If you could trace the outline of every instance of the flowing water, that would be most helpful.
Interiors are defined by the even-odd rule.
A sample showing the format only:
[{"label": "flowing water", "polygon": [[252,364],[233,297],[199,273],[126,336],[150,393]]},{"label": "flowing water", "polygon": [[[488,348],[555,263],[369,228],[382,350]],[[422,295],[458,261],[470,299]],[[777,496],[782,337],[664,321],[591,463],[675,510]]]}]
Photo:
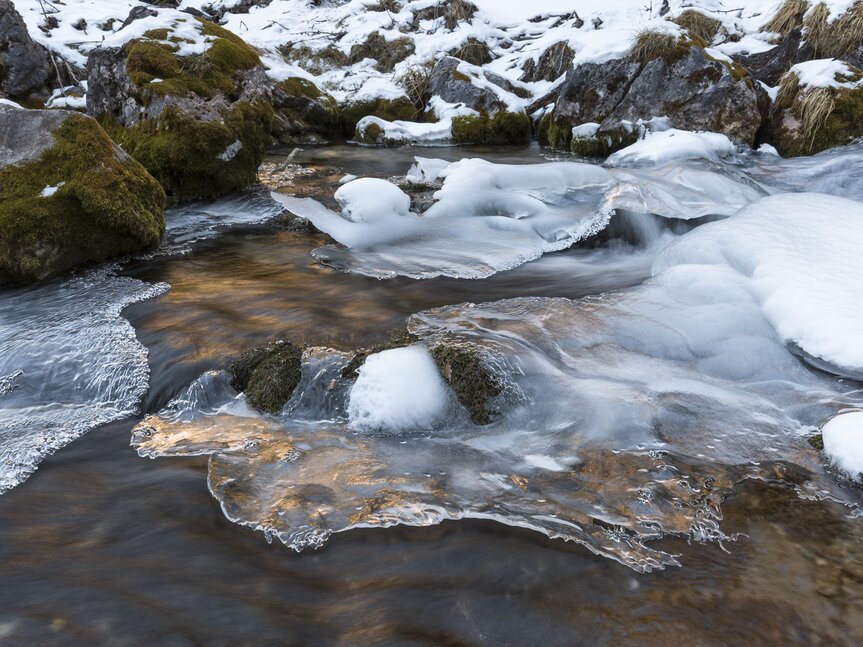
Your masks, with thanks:
[{"label": "flowing water", "polygon": [[[640,216],[631,198],[607,235],[480,280],[373,278],[350,257],[321,265],[312,250],[335,249],[327,236],[294,231],[265,190],[173,212],[164,249],[155,255],[0,297],[0,490],[0,617],[0,644],[594,644],[687,641],[697,644],[856,644],[863,639],[863,526],[857,516],[860,491],[833,476],[805,438],[826,416],[863,402],[859,383],[809,367],[779,343],[760,312],[727,275],[711,277],[716,290],[692,289],[706,280],[673,271],[663,281],[647,281],[654,258],[665,243],[701,223]],[[350,350],[376,342],[404,324],[425,341],[444,339],[481,347],[504,384],[493,424],[477,428],[454,404],[429,430],[366,433],[351,426],[347,410],[350,386],[339,377]],[[220,371],[227,357],[277,337],[307,344],[302,381],[282,417],[262,418],[245,408]],[[463,149],[381,150],[333,146],[294,153],[290,190],[333,209],[332,194],[342,175],[403,176],[416,155],[459,159]],[[723,177],[759,194],[802,186],[862,199],[859,149],[851,148],[796,165],[754,155],[722,170]],[[542,163],[538,150],[474,149],[470,154],[499,163]]]}]

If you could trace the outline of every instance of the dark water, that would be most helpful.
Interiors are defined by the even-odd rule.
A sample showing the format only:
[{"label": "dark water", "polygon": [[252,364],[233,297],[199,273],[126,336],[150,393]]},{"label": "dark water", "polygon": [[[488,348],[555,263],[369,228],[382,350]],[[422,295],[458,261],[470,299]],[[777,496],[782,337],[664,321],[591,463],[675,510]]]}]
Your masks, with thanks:
[{"label": "dark water", "polygon": [[[802,501],[784,486],[753,482],[742,485],[723,507],[723,531],[739,539],[724,546],[663,539],[660,548],[679,555],[683,567],[642,575],[575,545],[486,521],[448,522],[436,527],[359,530],[333,536],[322,551],[295,554],[227,521],[206,488],[206,458],[142,460],[129,448],[129,433],[137,418],[99,428],[44,461],[34,477],[0,498],[0,645],[341,645],[804,644],[859,644],[863,639],[863,529],[838,503]],[[154,412],[205,370],[222,365],[226,356],[278,337],[348,349],[376,341],[414,312],[439,305],[531,295],[577,297],[639,284],[649,273],[650,253],[633,247],[620,254],[599,250],[560,252],[487,280],[384,281],[347,275],[317,265],[308,253],[327,239],[257,226],[198,243],[188,255],[160,257],[131,264],[125,272],[146,281],[166,281],[173,287],[165,295],[128,307],[125,314],[150,352],[151,381],[143,412]],[[379,175],[403,173],[414,152],[370,153],[363,149],[325,149],[300,153],[347,171],[366,165]],[[531,150],[512,153],[514,162],[536,154]]]}]

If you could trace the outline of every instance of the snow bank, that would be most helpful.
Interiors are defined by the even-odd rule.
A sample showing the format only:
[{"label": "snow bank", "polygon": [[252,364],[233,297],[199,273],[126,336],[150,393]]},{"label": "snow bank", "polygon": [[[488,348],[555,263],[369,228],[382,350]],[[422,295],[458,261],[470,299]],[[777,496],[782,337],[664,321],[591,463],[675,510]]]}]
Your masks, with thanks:
[{"label": "snow bank", "polygon": [[441,419],[447,407],[448,399],[448,390],[428,350],[423,345],[389,350],[369,356],[359,371],[359,376],[350,392],[348,410],[350,426],[356,429],[372,431],[379,430],[393,431],[423,429],[430,429]]},{"label": "snow bank", "polygon": [[791,67],[790,72],[795,74],[798,78],[801,86],[808,87],[824,87],[852,89],[863,86],[863,80],[853,80],[853,74],[848,64],[842,61],[831,58],[829,59],[820,59],[799,63]]},{"label": "snow bank", "polygon": [[691,159],[719,160],[735,154],[736,147],[727,136],[717,133],[684,131],[675,129],[660,131],[649,131],[637,142],[613,154],[606,161],[606,165],[619,166],[651,163],[656,164]]},{"label": "snow bank", "polygon": [[840,414],[830,420],[823,426],[822,431],[825,454],[837,467],[851,477],[858,480],[863,479],[863,411],[853,411]]},{"label": "snow bank", "polygon": [[692,264],[728,266],[744,278],[767,318],[783,341],[798,347],[806,354],[837,368],[837,372],[863,376],[863,291],[860,287],[863,265],[860,243],[863,238],[863,203],[820,194],[800,193],[767,197],[744,209],[731,219],[702,226],[671,244],[654,262],[655,275],[675,266]]}]

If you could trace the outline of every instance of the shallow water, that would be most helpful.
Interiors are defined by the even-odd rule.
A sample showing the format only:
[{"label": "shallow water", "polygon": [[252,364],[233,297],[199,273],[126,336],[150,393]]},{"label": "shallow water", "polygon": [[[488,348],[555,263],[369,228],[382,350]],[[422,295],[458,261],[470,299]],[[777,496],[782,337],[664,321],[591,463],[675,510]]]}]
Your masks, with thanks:
[{"label": "shallow water", "polygon": [[[32,478],[0,498],[0,640],[12,644],[478,644],[667,643],[669,637],[698,644],[756,643],[855,644],[863,639],[863,529],[838,500],[859,501],[859,493],[835,482],[799,432],[836,408],[857,403],[859,385],[814,371],[770,346],[765,366],[746,368],[745,388],[715,352],[707,377],[666,362],[663,376],[643,360],[654,350],[619,342],[639,338],[638,326],[665,326],[661,319],[634,324],[657,295],[641,287],[663,238],[636,238],[558,252],[481,281],[448,279],[382,281],[321,266],[309,253],[330,240],[260,224],[274,213],[258,192],[212,207],[174,212],[164,252],[98,276],[117,308],[86,307],[122,333],[127,319],[137,336],[121,355],[131,361],[146,346],[149,374],[138,381],[115,359],[102,360],[139,391],[130,408],[91,423],[130,416],[142,393],[142,413],[157,413],[202,375],[224,365],[225,357],[277,337],[345,350],[372,343],[409,320],[420,335],[442,327],[511,350],[524,370],[515,386],[541,404],[540,415],[515,407],[511,420],[486,429],[452,426],[435,438],[346,437],[337,404],[323,417],[315,380],[308,381],[306,411],[327,419],[327,425],[291,428],[292,439],[250,418],[252,446],[236,418],[208,430],[200,447],[179,446],[169,424],[164,453],[209,453],[220,438],[236,448],[212,457],[141,459],[127,445],[138,416],[103,426],[46,459]],[[486,485],[511,476],[505,501],[488,496],[498,509],[463,515],[469,504],[482,504],[474,483],[442,478],[429,490],[437,500],[454,497],[442,518],[478,516],[546,531],[541,523],[512,521],[520,505],[529,520],[533,499],[551,493],[550,515],[581,525],[580,545],[550,540],[533,531],[466,518],[426,528],[357,529],[331,537],[323,550],[296,554],[228,521],[223,514],[253,527],[265,520],[271,496],[297,483],[286,462],[298,439],[311,462],[302,477],[310,487],[349,469],[369,458],[405,470],[442,464],[455,475],[479,470]],[[464,150],[331,148],[303,150],[295,159],[326,171],[299,181],[301,190],[327,194],[344,173],[402,175],[415,155],[459,158]],[[33,310],[29,338],[36,341],[68,300],[75,279],[46,286],[45,310]],[[711,384],[693,400],[676,384],[654,402],[639,400],[640,384],[694,376]],[[582,467],[570,472],[536,472],[517,457],[565,454],[559,443],[570,444]],[[10,363],[0,402],[35,396],[15,367]],[[645,575],[589,551],[619,559],[626,554],[675,567]],[[367,509],[357,525],[385,525],[406,500]],[[472,151],[499,162],[537,161],[538,150]],[[92,324],[66,305],[73,332],[86,337]],[[163,281],[172,287],[162,295],[118,309]],[[615,342],[603,355],[579,355],[604,335]],[[657,453],[651,426],[639,423],[664,419],[662,450]],[[38,300],[39,290],[22,292],[21,315]],[[468,302],[483,304],[521,297],[534,297],[473,308],[435,308]],[[578,298],[611,292],[595,302],[548,301],[548,297]],[[592,429],[594,443],[584,443],[585,432],[571,433],[574,423]],[[214,387],[201,392],[217,401],[233,395]],[[784,417],[765,423],[770,405],[782,407]],[[603,406],[613,392],[626,406]],[[707,448],[722,424],[720,448]],[[773,434],[783,444],[778,455],[767,437]],[[698,434],[698,424],[708,420],[709,436]],[[77,427],[52,450],[83,432]],[[608,542],[630,542],[623,553]],[[415,516],[415,524],[440,520]],[[757,425],[750,414],[763,407]],[[371,495],[361,490],[358,507]]]}]

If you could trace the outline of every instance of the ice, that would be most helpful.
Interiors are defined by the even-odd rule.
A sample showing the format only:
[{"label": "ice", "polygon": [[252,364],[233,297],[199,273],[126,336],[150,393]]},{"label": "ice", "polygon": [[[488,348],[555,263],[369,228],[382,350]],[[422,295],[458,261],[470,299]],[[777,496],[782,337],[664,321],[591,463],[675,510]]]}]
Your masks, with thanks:
[{"label": "ice", "polygon": [[736,147],[727,136],[717,133],[683,131],[674,129],[659,131],[649,131],[637,142],[613,154],[607,159],[606,165],[617,166],[651,163],[662,163],[692,159],[702,159],[718,161],[733,155],[736,151]]},{"label": "ice", "polygon": [[858,410],[841,413],[827,422],[822,428],[824,452],[835,465],[852,479],[863,480],[863,411]]},{"label": "ice", "polygon": [[410,208],[410,197],[393,184],[385,180],[374,178],[362,178],[345,183],[335,192],[334,197],[342,208],[342,215],[352,223],[378,223],[392,219],[407,216]]},{"label": "ice", "polygon": [[381,431],[420,430],[433,428],[441,419],[448,405],[449,393],[428,350],[421,345],[383,351],[369,356],[359,371],[359,376],[350,391],[348,413],[351,427],[360,430]]},{"label": "ice", "polygon": [[110,266],[75,277],[33,288],[4,292],[0,301],[0,494],[20,483],[34,471],[43,457],[55,451],[98,425],[133,415],[148,386],[147,350],[137,341],[133,328],[119,313],[129,304],[158,295],[168,288],[163,284],[149,285],[137,280],[115,276]]},{"label": "ice", "polygon": [[858,242],[863,239],[863,203],[820,194],[802,193],[767,197],[744,209],[732,219],[703,226],[668,246],[654,263],[654,272],[660,273],[671,267],[687,265],[713,265],[728,268],[743,280],[782,340],[799,348],[807,355],[822,360],[848,374],[863,376],[863,291],[860,286],[863,264]]}]

